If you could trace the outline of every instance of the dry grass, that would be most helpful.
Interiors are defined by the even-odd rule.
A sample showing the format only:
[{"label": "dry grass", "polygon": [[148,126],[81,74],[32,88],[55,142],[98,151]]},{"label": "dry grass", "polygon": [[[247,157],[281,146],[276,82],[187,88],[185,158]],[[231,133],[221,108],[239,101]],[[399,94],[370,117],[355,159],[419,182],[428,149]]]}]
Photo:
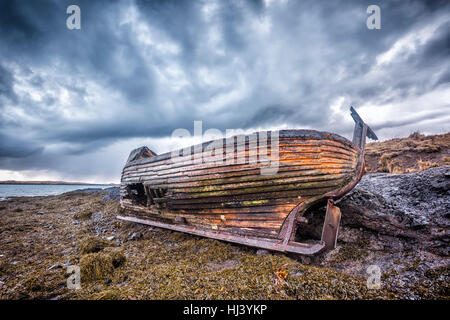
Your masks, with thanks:
[{"label": "dry grass", "polygon": [[394,159],[398,156],[397,155],[396,153],[386,153],[381,156],[379,161],[379,165],[380,171],[384,172],[395,173],[401,173],[403,170],[402,164],[398,159]]},{"label": "dry grass", "polygon": [[437,166],[450,165],[449,155],[450,149],[450,133],[426,136],[417,132],[413,132],[408,138],[397,138],[381,142],[376,142],[367,144],[366,151],[366,172],[379,172],[400,173],[415,172],[420,171]]},{"label": "dry grass", "polygon": [[424,161],[420,160],[418,161],[419,171],[421,171],[434,167],[438,167],[439,165],[438,163],[430,161]]}]

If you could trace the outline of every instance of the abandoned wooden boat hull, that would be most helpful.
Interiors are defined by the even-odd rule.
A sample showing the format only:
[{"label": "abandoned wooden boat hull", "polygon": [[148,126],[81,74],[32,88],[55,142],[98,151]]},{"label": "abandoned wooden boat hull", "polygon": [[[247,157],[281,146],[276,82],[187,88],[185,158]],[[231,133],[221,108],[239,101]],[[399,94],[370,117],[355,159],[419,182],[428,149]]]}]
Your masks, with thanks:
[{"label": "abandoned wooden boat hull", "polygon": [[[294,252],[304,254],[314,254],[326,248],[331,248],[335,246],[340,217],[340,210],[333,205],[333,201],[352,189],[361,178],[364,167],[364,148],[336,134],[309,130],[284,130],[275,132],[262,132],[247,136],[237,136],[227,140],[221,139],[158,156],[146,147],[133,150],[123,170],[121,184],[121,206],[125,211],[118,218],[189,233],[273,250]],[[315,243],[295,243],[295,232],[306,210],[320,200],[328,200],[322,240]],[[367,134],[367,126],[361,122],[363,129],[360,134]]]}]

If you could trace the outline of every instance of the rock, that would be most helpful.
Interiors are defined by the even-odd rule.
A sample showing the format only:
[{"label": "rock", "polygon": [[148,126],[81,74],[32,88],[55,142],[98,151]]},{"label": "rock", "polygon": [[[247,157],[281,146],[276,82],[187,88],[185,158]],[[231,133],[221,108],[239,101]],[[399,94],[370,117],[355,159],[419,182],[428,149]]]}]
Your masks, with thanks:
[{"label": "rock", "polygon": [[101,188],[85,188],[83,189],[78,189],[70,192],[76,193],[77,192],[81,192],[89,194],[92,194],[101,193],[105,190]]},{"label": "rock", "polygon": [[105,280],[105,284],[107,285],[111,284],[112,280],[110,278],[106,278]]},{"label": "rock", "polygon": [[37,211],[36,214],[38,215],[42,215],[46,212],[42,211]]},{"label": "rock", "polygon": [[264,249],[258,249],[256,252],[257,255],[265,255],[269,254],[269,251]]},{"label": "rock", "polygon": [[109,188],[103,189],[108,193],[102,197],[102,201],[115,201],[119,202],[120,200],[120,188],[118,187],[113,187]]},{"label": "rock", "polygon": [[116,237],[112,236],[107,237],[105,239],[109,241],[111,241]]},{"label": "rock", "polygon": [[240,264],[239,261],[235,260],[227,260],[222,263],[208,263],[207,266],[211,269],[215,271],[220,271],[228,269],[231,269],[239,265]]},{"label": "rock", "polygon": [[308,265],[311,263],[311,258],[308,256],[300,256],[300,259],[303,264]]},{"label": "rock", "polygon": [[[343,213],[341,224],[349,227],[367,229],[376,233],[390,236],[407,238],[417,242],[417,245],[435,254],[448,255],[447,243],[449,239],[449,234],[445,232],[437,234],[432,230],[448,230],[450,222],[446,215],[450,212],[450,198],[446,194],[450,180],[447,174],[450,167],[436,167],[418,173],[400,174],[377,173],[365,175],[357,186],[337,204]],[[374,243],[379,249],[382,245]]]},{"label": "rock", "polygon": [[[401,299],[418,299],[426,297],[443,296],[446,291],[444,283],[449,281],[448,269],[437,269],[444,275],[442,280],[430,282],[430,278],[425,273],[431,268],[439,268],[447,266],[450,253],[450,232],[448,232],[450,225],[450,198],[448,194],[449,166],[431,168],[421,172],[402,174],[394,174],[382,173],[366,174],[355,188],[336,203],[342,214],[336,250],[327,251],[314,258],[312,264],[358,276],[367,279],[367,268],[372,265],[378,266],[382,274],[382,285],[390,287]],[[305,236],[305,228],[299,228],[297,236],[301,239],[320,239],[326,205],[320,205],[306,212],[305,216],[315,225],[307,227]],[[301,263],[308,264],[301,258]]]},{"label": "rock", "polygon": [[96,223],[100,222],[104,220],[104,216],[103,212],[98,211],[93,213],[92,214],[90,218],[91,221]]},{"label": "rock", "polygon": [[138,232],[137,233],[133,233],[128,236],[127,241],[135,241],[141,239],[143,237],[142,233]]},{"label": "rock", "polygon": [[292,275],[292,276],[297,277],[298,277],[302,276],[303,272],[299,270],[300,271],[298,271],[293,274]]},{"label": "rock", "polygon": [[58,264],[56,264],[52,266],[47,269],[48,270],[52,270],[62,268],[62,265]]}]

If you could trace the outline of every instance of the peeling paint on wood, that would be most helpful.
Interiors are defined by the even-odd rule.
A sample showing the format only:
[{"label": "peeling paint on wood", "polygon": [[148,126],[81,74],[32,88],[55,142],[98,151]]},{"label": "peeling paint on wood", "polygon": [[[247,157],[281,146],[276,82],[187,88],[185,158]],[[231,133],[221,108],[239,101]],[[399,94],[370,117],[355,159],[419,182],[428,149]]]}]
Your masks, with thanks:
[{"label": "peeling paint on wood", "polygon": [[[269,132],[266,146],[261,144],[257,134],[229,138],[233,143],[229,149],[222,148],[212,149],[207,146],[227,144],[223,139],[211,141],[185,149],[159,155],[144,147],[132,151],[122,173],[121,186],[121,204],[125,214],[119,218],[209,237],[275,250],[296,252],[303,254],[314,254],[326,248],[334,248],[339,220],[328,218],[332,223],[325,228],[323,240],[314,244],[298,243],[293,240],[296,229],[302,221],[302,216],[312,204],[328,199],[329,216],[336,217],[339,209],[335,207],[332,200],[342,196],[353,188],[361,178],[364,168],[364,154],[365,137],[356,137],[353,141],[360,141],[358,145],[336,134],[311,130],[283,130],[276,133]],[[270,175],[260,174],[265,167],[271,165],[277,160],[277,171]],[[368,127],[358,117],[357,125],[365,130],[354,130],[359,134],[367,134]],[[273,137],[278,137],[276,150],[272,148]],[[197,156],[188,153],[198,149]]]}]

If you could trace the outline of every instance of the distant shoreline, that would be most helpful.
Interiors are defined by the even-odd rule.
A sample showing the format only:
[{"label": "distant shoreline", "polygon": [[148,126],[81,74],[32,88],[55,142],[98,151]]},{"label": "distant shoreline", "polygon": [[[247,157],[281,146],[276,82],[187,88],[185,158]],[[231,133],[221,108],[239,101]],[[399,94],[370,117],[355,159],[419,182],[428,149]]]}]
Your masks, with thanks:
[{"label": "distant shoreline", "polygon": [[92,183],[76,182],[54,181],[21,181],[10,180],[6,181],[0,181],[0,185],[86,185],[97,186],[101,185],[106,186],[117,186],[120,184],[114,183]]}]

